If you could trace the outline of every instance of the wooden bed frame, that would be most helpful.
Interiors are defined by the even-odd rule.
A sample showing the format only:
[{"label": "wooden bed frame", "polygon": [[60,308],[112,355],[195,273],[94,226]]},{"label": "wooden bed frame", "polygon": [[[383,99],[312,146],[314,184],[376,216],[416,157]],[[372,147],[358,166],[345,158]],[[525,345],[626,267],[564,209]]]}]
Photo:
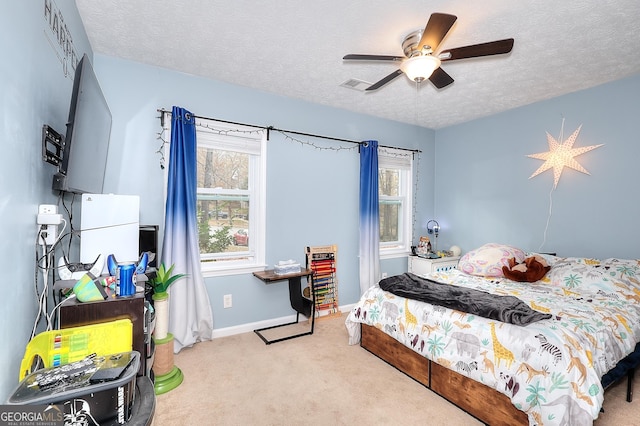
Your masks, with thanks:
[{"label": "wooden bed frame", "polygon": [[483,422],[492,426],[503,425],[529,425],[528,415],[515,407],[507,396],[487,386],[437,364],[408,348],[375,327],[361,324],[361,346],[388,363]]}]

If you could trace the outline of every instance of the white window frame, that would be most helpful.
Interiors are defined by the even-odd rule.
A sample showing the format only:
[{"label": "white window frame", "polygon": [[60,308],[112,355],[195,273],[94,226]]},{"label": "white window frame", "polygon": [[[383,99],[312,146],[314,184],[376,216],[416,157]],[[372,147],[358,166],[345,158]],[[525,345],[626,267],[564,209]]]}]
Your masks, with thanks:
[{"label": "white window frame", "polygon": [[[227,255],[213,256],[201,255],[201,271],[204,277],[244,274],[264,270],[266,264],[265,260],[266,244],[266,171],[267,159],[266,140],[267,134],[266,130],[212,120],[196,118],[196,138],[198,146],[246,153],[254,156],[250,161],[250,174],[249,188],[245,191],[250,200],[249,225],[250,245],[244,259],[215,262],[206,261],[213,258],[224,259]],[[167,192],[168,167],[165,167],[165,201]],[[170,140],[170,118],[169,123],[165,140]],[[169,147],[165,145],[165,158],[169,157]]]},{"label": "white window frame", "polygon": [[379,196],[380,200],[386,199],[394,201],[399,201],[401,203],[399,219],[399,237],[398,241],[392,242],[380,242],[379,250],[381,259],[395,258],[406,256],[410,251],[412,240],[413,194],[413,153],[404,150],[389,148],[380,148],[378,154],[378,169],[395,169],[399,171],[400,187],[398,196]]}]

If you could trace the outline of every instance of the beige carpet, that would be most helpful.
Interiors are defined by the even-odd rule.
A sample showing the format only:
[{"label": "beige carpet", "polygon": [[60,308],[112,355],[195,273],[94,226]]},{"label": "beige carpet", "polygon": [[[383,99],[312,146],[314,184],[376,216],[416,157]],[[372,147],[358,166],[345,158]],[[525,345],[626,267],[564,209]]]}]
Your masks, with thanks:
[{"label": "beige carpet", "polygon": [[[185,349],[175,356],[175,363],[185,374],[184,382],[177,388],[158,397],[153,426],[178,425],[303,425],[477,425],[482,423],[360,347],[347,345],[347,334],[343,316],[316,321],[315,334],[267,345],[254,333],[246,333],[197,344],[192,348]],[[640,425],[640,394],[631,404],[625,401],[626,381],[609,389],[605,395],[604,411],[595,422],[596,426]]]}]

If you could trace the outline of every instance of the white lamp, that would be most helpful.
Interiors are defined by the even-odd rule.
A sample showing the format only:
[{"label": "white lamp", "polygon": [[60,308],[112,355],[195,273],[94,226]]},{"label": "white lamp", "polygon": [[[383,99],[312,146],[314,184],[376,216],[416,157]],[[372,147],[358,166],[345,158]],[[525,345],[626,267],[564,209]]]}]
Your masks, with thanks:
[{"label": "white lamp", "polygon": [[420,55],[409,58],[403,61],[400,67],[403,72],[412,80],[419,83],[426,79],[428,79],[437,68],[440,67],[441,63],[440,59],[431,55]]}]

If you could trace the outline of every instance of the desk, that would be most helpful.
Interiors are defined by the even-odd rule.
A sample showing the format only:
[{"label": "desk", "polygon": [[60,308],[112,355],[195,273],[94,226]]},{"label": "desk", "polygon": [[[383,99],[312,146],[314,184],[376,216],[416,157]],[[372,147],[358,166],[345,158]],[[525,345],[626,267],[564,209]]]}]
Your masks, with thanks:
[{"label": "desk", "polygon": [[[299,272],[287,274],[275,274],[274,270],[269,270],[254,272],[253,275],[267,284],[284,280],[288,280],[289,288],[289,295],[291,306],[296,312],[296,320],[292,322],[263,328],[254,330],[254,331],[267,345],[273,343],[298,337],[313,334],[315,318],[315,297],[313,289],[311,293],[311,300],[302,295],[301,284],[301,277],[305,277],[312,276],[313,272],[307,269],[303,269]],[[281,338],[270,340],[263,336],[261,332],[265,330],[296,324],[298,323],[300,313],[311,319],[311,327],[309,331]],[[314,285],[311,285],[312,290]]]}]

